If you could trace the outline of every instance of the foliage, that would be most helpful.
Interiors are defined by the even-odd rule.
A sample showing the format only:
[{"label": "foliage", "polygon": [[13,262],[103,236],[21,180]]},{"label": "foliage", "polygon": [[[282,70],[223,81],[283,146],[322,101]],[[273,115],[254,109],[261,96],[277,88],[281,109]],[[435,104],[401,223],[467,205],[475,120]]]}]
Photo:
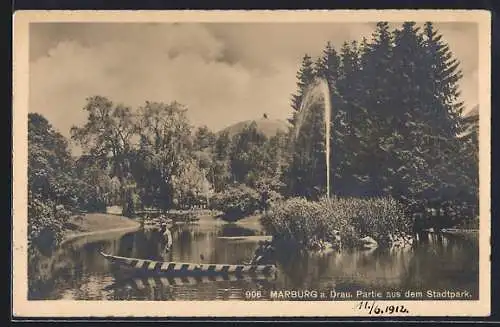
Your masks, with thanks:
[{"label": "foliage", "polygon": [[121,186],[117,178],[112,178],[106,168],[107,167],[103,167],[87,156],[83,155],[75,163],[75,175],[78,180],[79,185],[78,199],[79,203],[79,207],[85,210],[93,212],[97,211],[101,212],[105,211],[107,205],[120,204],[121,196],[120,190]]},{"label": "foliage", "polygon": [[257,210],[261,208],[261,201],[260,194],[253,189],[243,184],[229,186],[226,190],[220,193],[216,193],[211,199],[211,208],[215,210],[222,211],[224,214],[224,218],[231,220],[236,220],[252,214]]},{"label": "foliage", "polygon": [[199,167],[195,161],[190,161],[185,163],[179,176],[173,176],[174,202],[182,207],[203,203],[211,196],[212,190],[210,183],[209,183],[205,174]]},{"label": "foliage", "polygon": [[67,142],[62,135],[55,131],[47,120],[42,115],[30,113],[28,117],[28,241],[39,244],[50,245],[61,240],[62,227],[69,214],[66,208],[70,209],[75,208],[78,203],[79,185],[74,177],[72,169],[73,161],[69,152]]},{"label": "foliage", "polygon": [[412,228],[412,221],[405,213],[401,204],[391,198],[333,198],[329,199],[323,198],[319,201],[309,201],[304,198],[291,198],[277,204],[268,214],[264,215],[261,221],[266,230],[276,238],[290,241],[304,247],[308,247],[316,241],[323,241],[336,242],[335,236],[336,232],[340,232],[342,245],[349,246],[355,245],[359,238],[369,236],[382,244],[389,242],[389,237],[410,233]]},{"label": "foliage", "polygon": [[234,181],[238,183],[244,183],[248,185],[255,185],[256,177],[260,172],[268,167],[269,158],[262,149],[264,145],[267,141],[267,137],[262,133],[257,130],[256,123],[254,122],[244,127],[241,132],[233,136],[231,151],[229,155],[230,166]]},{"label": "foliage", "polygon": [[[326,191],[326,177],[316,173],[323,170],[325,155],[321,150],[324,138],[322,109],[323,105],[320,99],[307,104],[309,91],[314,85],[316,77],[325,79],[329,85],[332,108],[330,151],[331,188],[337,196],[390,196],[397,199],[413,211],[421,211],[428,206],[448,206],[461,207],[464,201],[468,207],[477,209],[478,195],[477,135],[473,130],[465,136],[463,130],[471,130],[472,119],[464,119],[462,113],[465,105],[459,99],[460,92],[458,83],[462,76],[458,62],[447,44],[431,23],[424,24],[423,29],[412,22],[404,22],[400,28],[391,30],[387,22],[379,22],[370,40],[364,39],[360,42],[345,42],[338,52],[329,42],[311,70],[312,59],[306,54],[297,75],[298,91],[292,98],[292,131],[300,130],[298,139],[290,145],[289,163],[283,179],[291,196],[303,196],[314,199]],[[297,121],[302,106],[310,112],[304,121]]]},{"label": "foliage", "polygon": [[[137,128],[134,122],[131,108],[120,104],[116,105],[106,97],[98,96],[87,98],[87,102],[83,110],[88,113],[87,123],[81,127],[73,126],[70,131],[72,139],[80,144],[86,152],[89,157],[101,166],[110,168],[112,176],[116,176],[121,184],[124,184],[126,179],[130,177],[131,141]],[[126,202],[125,192],[121,192],[121,196],[120,201],[124,209],[127,207]]]},{"label": "foliage", "polygon": [[29,114],[28,119],[28,185],[34,196],[43,199],[53,199],[57,204],[72,205],[75,201],[74,197],[76,190],[73,183],[72,168],[72,159],[68,149],[68,144],[62,135],[55,131],[46,119],[42,116],[38,114]]},{"label": "foliage", "polygon": [[294,94],[292,94],[292,109],[294,110],[293,115],[289,120],[290,124],[295,124],[296,120],[296,115],[300,110],[302,102],[303,97],[306,90],[313,82],[315,77],[315,73],[314,64],[310,55],[309,54],[305,54],[302,59],[301,66],[297,74],[297,92]]},{"label": "foliage", "polygon": [[[83,148],[85,154],[76,160],[71,157],[67,140],[53,128],[45,118],[37,114],[29,114],[28,163],[30,239],[36,239],[43,230],[52,230],[56,239],[66,215],[59,209],[101,211],[108,205],[121,205],[124,214],[132,216],[137,209],[146,206],[168,210],[178,206],[189,206],[211,198],[211,204],[232,217],[240,217],[258,210],[271,210],[275,217],[296,217],[297,225],[290,226],[303,238],[316,234],[316,228],[341,228],[347,240],[365,232],[374,237],[383,238],[384,229],[404,229],[398,205],[387,199],[393,198],[415,213],[431,206],[455,213],[447,224],[473,224],[478,211],[478,116],[464,117],[458,84],[462,76],[459,65],[448,45],[430,22],[421,28],[409,21],[392,30],[387,22],[378,22],[371,38],[357,42],[346,40],[338,50],[329,42],[318,59],[304,54],[297,75],[297,90],[292,96],[291,131],[270,136],[263,133],[252,123],[230,136],[227,131],[215,133],[205,126],[193,129],[187,117],[186,107],[174,101],[169,103],[149,102],[137,110],[100,96],[89,97],[83,109],[87,115],[87,122],[71,129],[71,138]],[[324,98],[314,93],[318,77],[328,83],[331,108],[330,158],[325,158]],[[302,197],[318,200],[326,191],[326,159],[330,161],[331,189],[338,199],[313,203],[292,199],[289,208],[283,206],[282,197]],[[357,199],[363,197],[384,197],[385,200]],[[310,219],[313,226],[299,227]],[[316,215],[318,209],[326,211]]]},{"label": "foliage", "polygon": [[217,138],[217,136],[206,126],[202,126],[198,128],[197,128],[195,132],[193,144],[194,146],[194,150],[203,151],[203,150],[213,148],[216,142]]},{"label": "foliage", "polygon": [[140,141],[135,161],[136,165],[133,174],[138,186],[142,191],[143,199],[146,205],[155,205],[164,210],[172,208],[175,195],[175,178],[181,174],[186,164],[192,158],[191,127],[186,116],[186,108],[180,104],[175,102],[168,104],[151,102],[147,102],[140,110],[138,126]]},{"label": "foliage", "polygon": [[42,199],[29,192],[28,199],[28,241],[31,245],[35,245],[38,247],[49,248],[58,243],[62,240],[63,230],[64,224],[70,216],[69,212],[62,207],[56,206],[55,202],[49,199]]}]

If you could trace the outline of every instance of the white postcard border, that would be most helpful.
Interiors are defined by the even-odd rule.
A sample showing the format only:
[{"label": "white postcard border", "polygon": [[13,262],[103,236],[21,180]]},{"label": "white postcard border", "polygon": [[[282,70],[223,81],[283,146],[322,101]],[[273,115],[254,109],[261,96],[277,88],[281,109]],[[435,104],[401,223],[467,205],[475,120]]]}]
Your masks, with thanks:
[{"label": "white postcard border", "polygon": [[140,301],[27,301],[27,120],[29,88],[29,24],[33,22],[276,22],[373,22],[380,21],[401,22],[405,21],[462,22],[473,22],[478,24],[479,38],[480,175],[480,274],[479,284],[480,296],[478,301],[376,301],[381,306],[388,304],[403,304],[411,311],[405,316],[486,316],[490,314],[490,284],[491,279],[490,262],[490,130],[491,20],[491,12],[476,10],[356,10],[232,11],[46,11],[17,11],[13,18],[13,208],[13,283],[12,288],[14,316],[25,317],[189,317],[223,317],[248,316],[257,317],[270,316],[293,317],[307,316],[328,317],[369,317],[368,311],[360,311],[355,308],[359,301],[304,302],[286,301],[175,301],[168,302]]}]

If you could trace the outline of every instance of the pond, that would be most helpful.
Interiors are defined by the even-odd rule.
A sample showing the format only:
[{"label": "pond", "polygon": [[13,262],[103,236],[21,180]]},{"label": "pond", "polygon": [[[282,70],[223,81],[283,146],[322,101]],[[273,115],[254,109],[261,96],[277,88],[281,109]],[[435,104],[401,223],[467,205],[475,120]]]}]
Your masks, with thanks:
[{"label": "pond", "polygon": [[271,278],[228,281],[200,281],[196,283],[153,278],[122,279],[105,258],[100,255],[99,251],[122,256],[167,261],[202,263],[217,263],[240,264],[250,260],[253,256],[259,237],[265,235],[259,225],[223,223],[211,217],[204,217],[196,224],[175,225],[171,230],[174,239],[171,251],[165,254],[163,236],[155,230],[109,235],[95,239],[83,237],[64,244],[51,252],[31,255],[28,267],[28,299],[33,300],[210,300],[245,299],[245,291],[258,290],[267,295],[271,291],[296,290],[320,290],[341,292],[372,291],[390,292],[421,291],[433,290],[440,291],[469,291],[471,296],[469,300],[478,298],[478,261],[479,255],[477,239],[465,239],[455,236],[444,236],[431,233],[422,235],[414,247],[407,249],[394,249],[356,250],[318,254],[300,255],[287,250],[278,258],[278,274]]}]

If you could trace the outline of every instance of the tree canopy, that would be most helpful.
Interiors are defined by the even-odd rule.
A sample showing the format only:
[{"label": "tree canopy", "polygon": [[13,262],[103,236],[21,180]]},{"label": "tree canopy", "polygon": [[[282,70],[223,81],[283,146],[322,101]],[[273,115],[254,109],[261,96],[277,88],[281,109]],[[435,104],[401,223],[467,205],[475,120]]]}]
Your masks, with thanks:
[{"label": "tree canopy", "polygon": [[[462,77],[459,62],[442,36],[429,21],[422,26],[407,21],[393,31],[387,22],[378,22],[370,39],[358,41],[346,40],[338,49],[328,41],[318,59],[304,53],[297,72],[296,92],[291,96],[290,131],[268,136],[258,129],[255,122],[247,124],[233,135],[226,131],[214,132],[206,126],[192,127],[187,115],[187,107],[177,102],[145,102],[140,108],[133,108],[99,95],[89,97],[83,109],[87,115],[86,123],[71,128],[71,139],[82,147],[84,154],[77,158],[71,156],[68,141],[40,114],[28,114],[28,165],[30,238],[35,239],[48,229],[59,231],[70,210],[99,211],[110,205],[121,205],[126,216],[134,216],[136,209],[154,207],[164,210],[209,202],[211,197],[220,206],[239,213],[266,208],[270,199],[300,195],[314,200],[325,194],[326,186],[325,99],[330,102],[330,188],[335,196],[391,196],[406,204],[409,211],[435,205],[462,208],[465,216],[478,211],[478,115],[463,116],[465,105],[460,99],[459,81]],[[319,96],[318,83],[322,78],[328,85],[328,94]]]}]

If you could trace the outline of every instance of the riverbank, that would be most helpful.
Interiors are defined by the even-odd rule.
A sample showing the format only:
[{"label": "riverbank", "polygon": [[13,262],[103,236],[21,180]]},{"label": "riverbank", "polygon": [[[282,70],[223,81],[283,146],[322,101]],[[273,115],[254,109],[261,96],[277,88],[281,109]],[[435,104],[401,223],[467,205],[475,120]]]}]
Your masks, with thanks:
[{"label": "riverbank", "polygon": [[324,198],[319,201],[310,201],[303,198],[291,198],[276,204],[271,212],[262,216],[261,221],[265,231],[284,244],[296,246],[300,248],[313,251],[331,248],[351,247],[374,248],[380,245],[395,246],[406,246],[413,242],[410,235],[411,229],[411,219],[405,215],[403,206],[392,198],[336,198]]},{"label": "riverbank", "polygon": [[76,238],[87,236],[91,236],[103,234],[134,231],[140,229],[140,223],[131,219],[115,214],[91,213],[92,214],[79,215],[70,217],[69,221],[65,225],[66,229],[63,234],[63,239],[61,243],[62,244]]},{"label": "riverbank", "polygon": [[254,215],[250,215],[242,218],[233,222],[229,221],[229,223],[233,223],[242,226],[254,227],[257,226],[262,226],[261,223],[262,214],[254,214]]}]

